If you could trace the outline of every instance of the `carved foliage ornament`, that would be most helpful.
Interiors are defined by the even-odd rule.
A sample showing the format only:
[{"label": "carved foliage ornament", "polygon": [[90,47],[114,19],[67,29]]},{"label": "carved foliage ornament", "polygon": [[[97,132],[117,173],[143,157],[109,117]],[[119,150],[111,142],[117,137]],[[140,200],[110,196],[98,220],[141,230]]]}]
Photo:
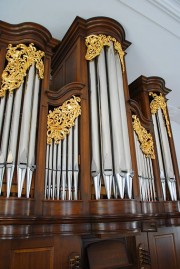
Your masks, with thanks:
[{"label": "carved foliage ornament", "polygon": [[149,95],[153,97],[153,99],[150,104],[151,113],[154,114],[158,111],[158,110],[160,107],[164,115],[165,119],[166,126],[169,137],[171,137],[170,125],[167,114],[167,105],[165,99],[162,95],[163,94],[157,95],[156,93],[150,92]]},{"label": "carved foliage ornament", "polygon": [[6,56],[7,61],[8,61],[7,65],[2,74],[2,80],[0,92],[0,97],[6,96],[5,95],[5,94],[8,89],[11,94],[13,90],[18,89],[20,86],[24,81],[24,77],[25,77],[30,66],[35,63],[37,68],[39,72],[38,71],[39,78],[43,79],[44,71],[44,65],[42,59],[43,55],[44,57],[44,52],[35,48],[33,43],[32,43],[27,46],[23,44],[19,44],[13,48],[12,44],[9,44]]},{"label": "carved foliage ornament", "polygon": [[151,134],[147,132],[147,131],[141,124],[139,118],[135,115],[132,116],[133,120],[133,128],[136,133],[138,137],[138,139],[141,145],[140,146],[142,151],[145,155],[147,157],[151,156],[151,159],[155,159],[155,157],[153,141]]},{"label": "carved foliage ornament", "polygon": [[52,111],[49,111],[49,113],[47,117],[47,144],[52,144],[52,140],[54,139],[54,143],[59,144],[60,140],[63,140],[70,131],[70,128],[75,125],[75,120],[81,113],[81,107],[79,104],[81,100],[79,97],[72,96],[74,97],[64,102],[63,105],[56,108]]},{"label": "carved foliage ornament", "polygon": [[100,34],[98,35],[90,35],[85,39],[85,43],[87,47],[87,51],[86,56],[85,55],[86,60],[91,60],[93,59],[100,54],[104,46],[110,46],[110,42],[112,41],[114,45],[114,49],[118,52],[122,66],[123,73],[125,69],[124,62],[124,52],[122,48],[121,43],[119,42],[114,38],[113,37]]}]

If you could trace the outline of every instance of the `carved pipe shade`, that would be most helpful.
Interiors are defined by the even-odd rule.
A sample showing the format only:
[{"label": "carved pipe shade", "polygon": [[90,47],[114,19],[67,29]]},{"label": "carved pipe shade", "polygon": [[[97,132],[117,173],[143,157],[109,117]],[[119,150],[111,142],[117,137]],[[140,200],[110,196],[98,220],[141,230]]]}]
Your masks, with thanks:
[{"label": "carved pipe shade", "polygon": [[75,120],[81,113],[81,108],[79,104],[81,100],[79,97],[72,96],[74,97],[64,102],[63,105],[56,108],[52,111],[49,111],[49,113],[47,117],[47,144],[52,144],[52,140],[54,139],[55,144],[57,144],[67,136],[65,135],[69,134],[69,132],[71,127],[74,126]]},{"label": "carved pipe shade", "polygon": [[170,138],[171,136],[170,125],[167,114],[167,106],[165,100],[166,99],[162,96],[161,92],[159,96],[155,93],[151,92],[148,95],[153,97],[153,99],[150,104],[151,113],[154,114],[158,111],[159,108],[162,109],[165,119],[167,131]]},{"label": "carved pipe shade", "polygon": [[138,139],[141,145],[141,149],[143,153],[144,153],[146,157],[150,156],[152,158],[150,159],[155,159],[155,157],[153,141],[151,134],[147,132],[147,130],[142,126],[140,121],[138,117],[135,115],[132,116],[133,120],[133,128],[136,133],[138,137]]},{"label": "carved pipe shade", "polygon": [[85,58],[87,60],[91,60],[93,59],[101,53],[103,47],[106,46],[110,46],[110,42],[112,41],[114,45],[114,49],[118,52],[122,66],[122,69],[123,73],[125,69],[124,60],[124,52],[122,48],[121,43],[119,42],[114,38],[113,37],[100,34],[98,35],[90,35],[85,39],[85,43],[87,47],[87,52]]},{"label": "carved pipe shade", "polygon": [[2,80],[0,92],[0,97],[4,97],[7,90],[11,93],[16,89],[18,89],[23,82],[24,81],[24,77],[27,75],[27,71],[32,64],[36,63],[36,68],[38,69],[39,73],[39,78],[43,79],[44,73],[44,65],[42,59],[43,56],[45,55],[44,52],[35,48],[33,43],[32,43],[27,46],[23,44],[19,44],[13,48],[12,44],[9,44],[6,56],[8,63],[2,74]]}]

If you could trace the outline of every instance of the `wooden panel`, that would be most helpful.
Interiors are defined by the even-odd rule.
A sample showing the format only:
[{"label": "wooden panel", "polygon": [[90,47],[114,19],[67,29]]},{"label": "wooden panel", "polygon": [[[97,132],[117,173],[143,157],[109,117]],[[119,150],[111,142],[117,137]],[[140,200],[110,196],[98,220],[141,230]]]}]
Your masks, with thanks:
[{"label": "wooden panel", "polygon": [[90,211],[91,215],[106,215],[125,214],[131,214],[140,213],[140,205],[137,201],[128,199],[116,200],[109,200],[106,199],[102,200],[92,200],[90,203]]},{"label": "wooden panel", "polygon": [[0,240],[0,269],[69,269],[69,260],[73,253],[77,254],[81,260],[81,236],[60,236],[56,235],[54,236],[46,236],[38,237],[23,239]]},{"label": "wooden panel", "polygon": [[145,214],[149,214],[160,213],[164,212],[164,202],[154,201],[141,201],[142,213]]},{"label": "wooden panel", "polygon": [[148,234],[149,242],[149,246],[150,250],[151,258],[152,269],[170,269],[170,268],[174,269],[178,269],[180,264],[180,260],[179,259],[178,254],[180,250],[179,237],[179,227],[175,228],[163,228],[158,231],[160,232],[154,233],[150,233]]},{"label": "wooden panel", "polygon": [[77,60],[77,55],[79,55],[79,49],[77,44],[75,44],[71,49],[63,60],[63,61],[60,65],[60,66],[56,72],[53,76],[53,90],[57,90],[61,88],[63,86],[71,82],[77,81],[77,73],[79,70],[78,71]]},{"label": "wooden panel", "polygon": [[[61,246],[62,264],[62,269],[69,269],[69,259],[72,253],[77,253],[80,257],[81,259],[81,238],[77,236],[65,236],[61,238]],[[57,269],[59,269],[58,266]]]},{"label": "wooden panel", "polygon": [[22,199],[16,198],[11,198],[7,199],[3,197],[1,197],[0,200],[0,215],[19,215],[26,216],[33,215],[34,211],[34,200],[32,199],[20,198]]},{"label": "wooden panel", "polygon": [[76,80],[77,74],[77,57],[78,53],[77,49],[77,45],[73,46],[72,50],[71,50],[66,58],[65,63],[65,84],[67,84],[74,81],[78,81]]},{"label": "wooden panel", "polygon": [[37,248],[25,249],[13,250],[12,252],[11,269],[41,269],[39,268],[48,269],[53,269],[53,254],[54,248],[52,247],[46,247],[44,248]]},{"label": "wooden panel", "polygon": [[175,246],[174,235],[172,234],[168,234],[166,235],[161,235],[155,236],[154,241],[155,239],[156,255],[157,253],[158,267],[160,269],[177,268],[176,255],[175,250]]},{"label": "wooden panel", "polygon": [[67,201],[59,200],[54,201],[50,200],[45,200],[43,203],[43,215],[46,216],[60,216],[58,215],[65,216],[75,216],[83,214],[83,203],[84,202],[75,200],[71,201],[65,200]]},{"label": "wooden panel", "polygon": [[10,259],[11,251],[10,247],[11,243],[11,240],[0,240],[0,269],[9,269],[10,263]]}]

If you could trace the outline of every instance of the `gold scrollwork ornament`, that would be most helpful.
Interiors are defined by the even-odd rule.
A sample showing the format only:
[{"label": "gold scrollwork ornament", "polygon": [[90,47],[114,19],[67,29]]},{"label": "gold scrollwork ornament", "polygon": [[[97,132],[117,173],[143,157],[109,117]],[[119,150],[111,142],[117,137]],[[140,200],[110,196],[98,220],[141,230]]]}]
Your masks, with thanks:
[{"label": "gold scrollwork ornament", "polygon": [[7,51],[6,58],[8,62],[2,74],[2,80],[0,92],[0,97],[4,97],[8,89],[11,94],[15,89],[18,89],[23,82],[24,78],[27,74],[27,70],[29,69],[31,65],[35,63],[36,67],[38,71],[39,78],[43,79],[44,73],[44,65],[42,59],[43,56],[45,55],[44,52],[35,48],[33,43],[32,43],[27,46],[24,44],[17,44],[19,45],[13,47],[13,45],[9,44]]},{"label": "gold scrollwork ornament", "polygon": [[112,41],[114,46],[114,49],[118,52],[119,56],[122,65],[122,69],[123,73],[125,69],[124,60],[124,54],[125,54],[123,50],[120,42],[119,42],[114,38],[110,36],[102,35],[104,34],[100,34],[98,35],[90,35],[86,37],[85,42],[85,43],[87,47],[87,52],[85,58],[85,59],[90,61],[100,54],[104,46],[110,46],[110,42]]},{"label": "gold scrollwork ornament", "polygon": [[166,126],[169,137],[171,137],[170,124],[168,119],[167,110],[167,105],[165,99],[162,95],[163,94],[157,95],[156,93],[150,92],[149,95],[153,97],[153,99],[150,104],[151,113],[154,114],[156,114],[157,110],[158,112],[159,107],[163,112],[165,119]]},{"label": "gold scrollwork ornament", "polygon": [[142,151],[145,155],[147,157],[151,156],[151,159],[155,159],[154,146],[152,136],[150,133],[148,133],[146,129],[142,126],[140,121],[138,117],[135,115],[132,116],[133,120],[133,128],[136,133],[138,137],[139,143],[140,141],[140,146]]},{"label": "gold scrollwork ornament", "polygon": [[70,130],[71,127],[75,125],[75,120],[81,113],[81,107],[79,104],[81,100],[79,97],[72,96],[74,97],[64,102],[63,105],[56,108],[52,111],[49,111],[49,113],[47,117],[47,144],[52,144],[53,138],[55,143],[55,144],[59,144],[60,140],[62,140],[69,134]]}]

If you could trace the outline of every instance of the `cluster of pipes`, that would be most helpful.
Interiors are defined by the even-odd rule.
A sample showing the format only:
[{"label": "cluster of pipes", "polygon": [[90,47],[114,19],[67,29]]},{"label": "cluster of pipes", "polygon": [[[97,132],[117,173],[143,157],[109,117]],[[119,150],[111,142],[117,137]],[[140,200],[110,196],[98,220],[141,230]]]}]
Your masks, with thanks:
[{"label": "cluster of pipes", "polygon": [[130,149],[125,102],[121,62],[118,54],[114,51],[113,42],[111,42],[110,47],[104,47],[101,52],[100,55],[93,60],[89,62],[90,86],[90,97],[91,119],[91,141],[92,153],[91,174],[93,179],[95,191],[95,198],[100,200],[102,187],[104,185],[107,198],[110,199],[113,197],[122,199],[125,197],[132,199],[132,180],[133,174],[132,169]]},{"label": "cluster of pipes", "polygon": [[[103,47],[99,56],[89,62],[90,92],[91,143],[92,160],[91,163],[91,173],[93,180],[95,192],[95,198],[100,200],[102,192],[102,187],[105,187],[105,193],[108,199],[115,198],[132,198],[132,181],[133,175],[126,113],[125,100],[123,86],[123,73],[119,56],[115,51],[113,45],[112,41],[109,47]],[[1,137],[0,146],[0,195],[2,191],[3,180],[6,178],[7,191],[7,197],[11,197],[11,191],[13,178],[15,171],[15,167],[17,167],[17,193],[18,197],[22,196],[23,188],[26,187],[25,193],[27,198],[29,198],[31,189],[33,174],[36,166],[35,161],[36,136],[38,112],[38,108],[40,81],[34,63],[29,69],[24,83],[16,90],[12,93],[8,93],[0,99],[0,133]],[[47,144],[46,153],[45,188],[44,193],[45,199],[77,200],[79,198],[78,185],[79,170],[78,159],[78,118],[76,118],[74,126],[70,130],[70,134],[58,143],[53,142],[51,145]],[[166,186],[168,186],[171,200],[177,200],[176,185],[167,132],[161,109],[160,107],[155,114],[152,114],[157,151],[163,195],[164,200],[166,200]],[[134,131],[134,137],[139,180],[141,201],[151,201],[156,200],[156,196],[153,171],[151,158],[144,155],[141,149],[137,136]]]},{"label": "cluster of pipes", "polygon": [[154,177],[152,164],[152,160],[150,156],[146,156],[143,152],[141,148],[141,146],[136,133],[134,132],[134,138],[135,144],[136,156],[138,172],[139,183],[141,200],[144,201],[152,201],[156,200],[156,194],[154,181]]},{"label": "cluster of pipes", "polygon": [[79,119],[76,117],[74,126],[70,130],[69,134],[62,140],[60,140],[58,144],[53,140],[52,144],[47,144],[46,153],[46,161],[45,182],[45,199],[68,200],[78,200],[78,179],[79,175],[78,152],[78,123]]},{"label": "cluster of pipes", "polygon": [[167,199],[166,194],[166,185],[168,186],[169,194],[170,192],[170,197],[172,201],[177,201],[176,182],[174,172],[171,155],[170,148],[167,131],[161,108],[159,108],[155,114],[152,114],[152,116],[154,127],[156,145],[159,165],[161,182],[164,200],[166,200]]},{"label": "cluster of pipes", "polygon": [[34,63],[28,71],[25,82],[21,84],[21,86],[12,93],[8,93],[0,99],[0,129],[1,133],[0,150],[0,192],[1,194],[4,175],[6,173],[7,196],[8,198],[11,194],[12,181],[15,170],[17,166],[17,175],[18,197],[22,197],[23,186],[26,186],[26,197],[29,198],[33,174],[35,167],[36,167],[35,162],[36,133],[37,126],[38,106],[39,97],[40,81]]}]

